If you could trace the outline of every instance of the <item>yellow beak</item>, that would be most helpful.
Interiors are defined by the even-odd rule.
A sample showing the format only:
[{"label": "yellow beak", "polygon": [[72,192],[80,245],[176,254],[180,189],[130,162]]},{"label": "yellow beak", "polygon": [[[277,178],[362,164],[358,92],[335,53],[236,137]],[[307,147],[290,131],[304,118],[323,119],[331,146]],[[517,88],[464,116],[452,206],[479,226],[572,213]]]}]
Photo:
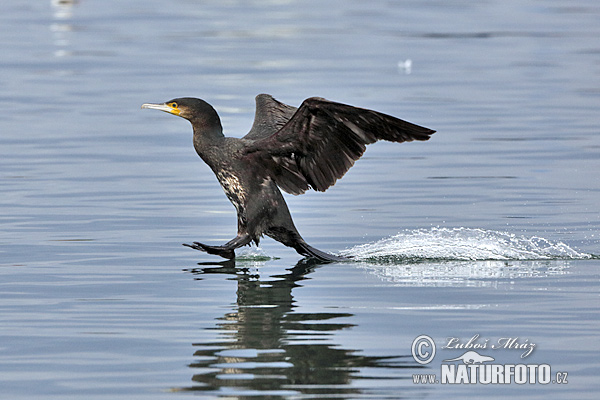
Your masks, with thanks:
[{"label": "yellow beak", "polygon": [[179,108],[175,108],[170,105],[166,103],[162,103],[158,104],[154,103],[146,103],[141,106],[142,109],[154,109],[162,111],[176,115],[179,115],[181,111],[180,110]]}]

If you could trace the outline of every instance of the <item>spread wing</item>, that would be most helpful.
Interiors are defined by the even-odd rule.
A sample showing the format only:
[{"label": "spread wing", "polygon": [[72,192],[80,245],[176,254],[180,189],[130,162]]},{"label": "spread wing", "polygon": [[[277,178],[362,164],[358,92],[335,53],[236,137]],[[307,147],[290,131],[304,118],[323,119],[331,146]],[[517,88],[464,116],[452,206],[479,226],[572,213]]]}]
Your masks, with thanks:
[{"label": "spread wing", "polygon": [[287,105],[278,101],[268,94],[260,94],[255,97],[256,107],[254,122],[252,127],[248,134],[243,138],[247,139],[256,140],[268,137],[280,130],[293,116],[298,108]]},{"label": "spread wing", "polygon": [[272,177],[280,188],[291,194],[301,194],[311,188],[318,191],[324,191],[336,183],[363,154],[367,145],[382,140],[397,142],[406,142],[416,140],[428,140],[435,131],[382,113],[333,102],[320,98],[309,98],[290,116],[293,107],[287,106],[272,99],[264,98],[260,101],[273,102],[277,107],[276,111],[261,111],[259,122],[255,121],[253,128],[245,138],[255,140],[246,148],[246,156],[257,157],[270,172]]}]

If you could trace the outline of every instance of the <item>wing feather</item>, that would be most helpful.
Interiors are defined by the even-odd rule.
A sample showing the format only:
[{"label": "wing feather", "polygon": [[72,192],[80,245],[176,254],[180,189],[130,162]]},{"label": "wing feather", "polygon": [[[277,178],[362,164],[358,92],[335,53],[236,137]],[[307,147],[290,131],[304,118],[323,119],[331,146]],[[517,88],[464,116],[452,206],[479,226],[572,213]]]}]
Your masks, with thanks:
[{"label": "wing feather", "polygon": [[[252,139],[246,150],[246,154],[252,154],[260,159],[271,174],[276,183],[285,191],[292,194],[300,194],[311,188],[318,191],[325,191],[341,178],[364,153],[367,145],[382,140],[397,142],[406,142],[416,140],[428,140],[435,131],[382,113],[333,102],[320,98],[309,98],[297,109],[279,102],[267,95],[258,95],[257,100],[257,115],[252,129],[245,139]],[[276,105],[275,110],[265,110],[270,105]]]},{"label": "wing feather", "polygon": [[260,94],[255,97],[256,107],[255,116],[253,125],[250,132],[243,138],[253,140],[257,140],[271,136],[281,129],[291,118],[298,109],[278,101],[268,94]]}]

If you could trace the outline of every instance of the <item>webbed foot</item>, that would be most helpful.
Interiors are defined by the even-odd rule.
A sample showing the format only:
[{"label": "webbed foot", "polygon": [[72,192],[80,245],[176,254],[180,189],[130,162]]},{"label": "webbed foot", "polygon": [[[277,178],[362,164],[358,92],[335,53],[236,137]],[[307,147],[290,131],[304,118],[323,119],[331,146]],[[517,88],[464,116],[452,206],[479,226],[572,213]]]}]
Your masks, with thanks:
[{"label": "webbed foot", "polygon": [[209,254],[217,255],[230,260],[235,258],[235,253],[233,249],[229,247],[221,246],[212,246],[208,245],[198,242],[193,242],[193,244],[183,244],[183,245],[191,248],[196,250],[203,251]]}]

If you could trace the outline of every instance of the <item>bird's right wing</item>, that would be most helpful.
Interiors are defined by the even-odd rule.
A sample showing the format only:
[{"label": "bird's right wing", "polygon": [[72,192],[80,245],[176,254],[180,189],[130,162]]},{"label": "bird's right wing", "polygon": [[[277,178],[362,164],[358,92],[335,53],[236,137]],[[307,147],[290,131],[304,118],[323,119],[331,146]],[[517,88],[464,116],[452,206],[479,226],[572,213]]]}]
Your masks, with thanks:
[{"label": "bird's right wing", "polygon": [[382,140],[397,142],[404,142],[416,140],[428,140],[435,131],[382,113],[333,102],[320,98],[310,98],[305,100],[287,122],[277,131],[270,135],[254,141],[245,151],[247,156],[254,157],[263,164],[280,188],[291,194],[300,194],[311,188],[317,191],[324,191],[331,186],[349,170],[356,160],[360,158],[366,149],[366,145]]},{"label": "bird's right wing", "polygon": [[271,136],[282,128],[293,116],[297,108],[278,101],[268,94],[260,94],[255,97],[256,107],[255,116],[253,125],[251,129],[244,139],[257,140]]}]

